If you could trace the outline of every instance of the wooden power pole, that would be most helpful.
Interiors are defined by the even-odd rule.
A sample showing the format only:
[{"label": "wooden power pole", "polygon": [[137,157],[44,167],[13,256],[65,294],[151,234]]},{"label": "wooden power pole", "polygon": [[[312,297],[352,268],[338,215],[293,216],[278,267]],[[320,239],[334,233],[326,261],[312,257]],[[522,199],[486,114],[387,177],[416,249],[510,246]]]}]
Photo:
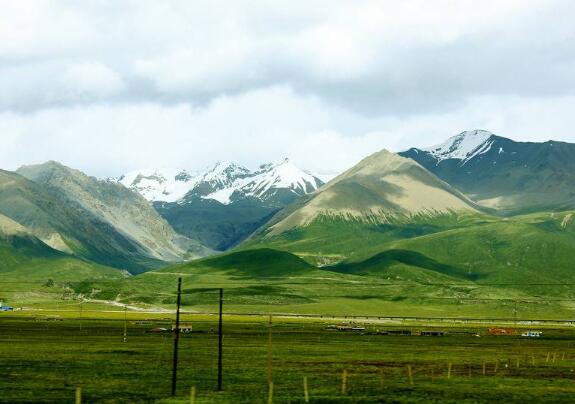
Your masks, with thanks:
[{"label": "wooden power pole", "polygon": [[172,397],[176,395],[177,374],[178,356],[178,346],[180,334],[180,326],[179,321],[180,317],[181,295],[181,287],[182,279],[181,276],[178,280],[177,306],[176,317],[176,323],[174,333],[174,345],[173,358],[172,381],[172,387],[171,391]]}]

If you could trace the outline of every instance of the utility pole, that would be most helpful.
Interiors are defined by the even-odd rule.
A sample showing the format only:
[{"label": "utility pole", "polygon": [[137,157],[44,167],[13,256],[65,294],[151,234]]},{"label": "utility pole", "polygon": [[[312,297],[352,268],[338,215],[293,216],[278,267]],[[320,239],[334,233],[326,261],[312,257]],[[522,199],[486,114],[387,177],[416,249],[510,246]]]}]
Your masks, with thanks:
[{"label": "utility pole", "polygon": [[218,382],[217,391],[223,391],[223,386],[222,374],[223,358],[222,356],[223,352],[223,288],[219,288],[219,324],[218,347]]},{"label": "utility pole", "polygon": [[176,323],[174,333],[174,346],[173,359],[172,382],[172,389],[171,393],[173,397],[176,395],[177,374],[178,350],[178,346],[180,334],[180,329],[179,320],[180,316],[181,294],[181,287],[182,279],[181,276],[178,280],[177,306],[176,317]]}]

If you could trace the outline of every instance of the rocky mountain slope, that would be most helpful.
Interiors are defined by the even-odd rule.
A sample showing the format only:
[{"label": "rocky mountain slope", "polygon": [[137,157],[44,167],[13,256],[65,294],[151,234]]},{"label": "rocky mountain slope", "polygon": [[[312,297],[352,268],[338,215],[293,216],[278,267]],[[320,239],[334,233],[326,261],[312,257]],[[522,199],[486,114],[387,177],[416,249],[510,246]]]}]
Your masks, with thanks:
[{"label": "rocky mountain slope", "polygon": [[56,163],[48,163],[40,166],[24,167],[18,171],[23,175],[0,170],[0,213],[27,228],[35,236],[54,249],[88,259],[103,264],[136,272],[191,257],[203,255],[209,252],[206,248],[177,234],[142,197],[117,184],[100,181]]},{"label": "rocky mountain slope", "polygon": [[575,144],[552,141],[542,143],[518,142],[481,130],[463,132],[449,139],[441,145],[425,149],[413,148],[399,154],[416,161],[442,179],[471,197],[483,206],[496,209],[505,214],[513,214],[534,211],[575,209]]}]

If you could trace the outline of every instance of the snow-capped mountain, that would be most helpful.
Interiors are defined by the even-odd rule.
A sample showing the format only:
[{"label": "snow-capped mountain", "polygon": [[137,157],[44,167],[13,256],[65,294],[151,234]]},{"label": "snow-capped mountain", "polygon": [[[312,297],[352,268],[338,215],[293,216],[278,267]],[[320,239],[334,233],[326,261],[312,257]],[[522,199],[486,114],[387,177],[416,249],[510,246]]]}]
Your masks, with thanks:
[{"label": "snow-capped mountain", "polygon": [[457,135],[450,138],[443,143],[429,148],[423,149],[424,152],[427,152],[436,159],[438,163],[444,160],[451,159],[461,160],[462,165],[476,156],[486,153],[489,151],[494,141],[494,134],[485,130],[474,130],[472,131],[464,131]]},{"label": "snow-capped mountain", "polygon": [[140,194],[149,201],[159,201],[174,202],[184,197],[195,184],[194,179],[197,177],[198,173],[190,171],[166,168],[161,169],[147,169],[135,171],[126,174],[117,179],[118,182]]},{"label": "snow-capped mountain", "polygon": [[451,185],[464,192],[482,205],[506,213],[512,213],[539,210],[567,209],[575,206],[575,191],[573,187],[575,180],[575,144],[554,141],[540,142],[517,142],[484,130],[473,130],[463,132],[434,147],[423,149],[413,148],[401,153],[402,156],[411,158]]},{"label": "snow-capped mountain", "polygon": [[298,168],[287,159],[275,163],[265,164],[254,170],[229,162],[218,162],[207,170],[199,171],[171,169],[141,170],[124,175],[117,180],[125,186],[138,192],[151,202],[155,208],[180,234],[193,236],[211,248],[222,251],[232,247],[245,239],[280,210],[301,197],[314,191],[324,184],[320,179]]},{"label": "snow-capped mountain", "polygon": [[139,193],[151,202],[173,202],[184,203],[194,198],[211,199],[226,205],[238,200],[252,197],[263,201],[272,199],[280,193],[287,192],[300,196],[313,192],[323,184],[320,179],[298,168],[287,159],[279,162],[261,165],[257,170],[252,171],[242,166],[228,162],[219,162],[207,170],[201,172],[189,170],[173,169],[150,169],[135,171],[122,176],[117,180],[123,185]]}]

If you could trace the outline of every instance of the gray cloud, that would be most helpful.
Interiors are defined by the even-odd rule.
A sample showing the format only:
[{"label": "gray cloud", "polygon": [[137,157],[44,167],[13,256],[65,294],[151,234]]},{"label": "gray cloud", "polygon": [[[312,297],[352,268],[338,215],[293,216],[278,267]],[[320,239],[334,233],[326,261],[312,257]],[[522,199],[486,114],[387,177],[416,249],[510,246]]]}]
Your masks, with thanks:
[{"label": "gray cloud", "polygon": [[574,141],[572,111],[575,83],[575,9],[569,0],[486,0],[479,2],[453,0],[272,2],[266,1],[135,0],[113,1],[34,0],[4,3],[0,21],[0,166],[12,168],[20,164],[54,158],[104,176],[145,165],[181,165],[194,168],[222,158],[253,164],[289,155],[308,168],[339,171],[381,146],[394,149],[431,144],[464,129],[483,127],[517,139],[544,139],[548,137]]},{"label": "gray cloud", "polygon": [[[507,95],[552,96],[572,93],[575,82],[575,53],[571,51],[575,33],[575,10],[569,1],[492,1],[473,7],[473,3],[452,1],[424,2],[371,1],[355,2],[321,2],[309,7],[280,5],[272,6],[265,2],[240,2],[231,7],[229,2],[143,1],[104,2],[90,1],[27,2],[12,6],[12,20],[0,35],[1,85],[7,89],[0,100],[0,108],[30,110],[80,102],[149,102],[206,104],[223,95],[233,95],[277,85],[287,85],[300,92],[320,97],[326,101],[367,114],[414,113],[447,110],[471,95]],[[103,77],[65,78],[63,72],[88,63],[108,70],[108,83]],[[22,33],[18,24],[34,25],[33,33]]]}]

